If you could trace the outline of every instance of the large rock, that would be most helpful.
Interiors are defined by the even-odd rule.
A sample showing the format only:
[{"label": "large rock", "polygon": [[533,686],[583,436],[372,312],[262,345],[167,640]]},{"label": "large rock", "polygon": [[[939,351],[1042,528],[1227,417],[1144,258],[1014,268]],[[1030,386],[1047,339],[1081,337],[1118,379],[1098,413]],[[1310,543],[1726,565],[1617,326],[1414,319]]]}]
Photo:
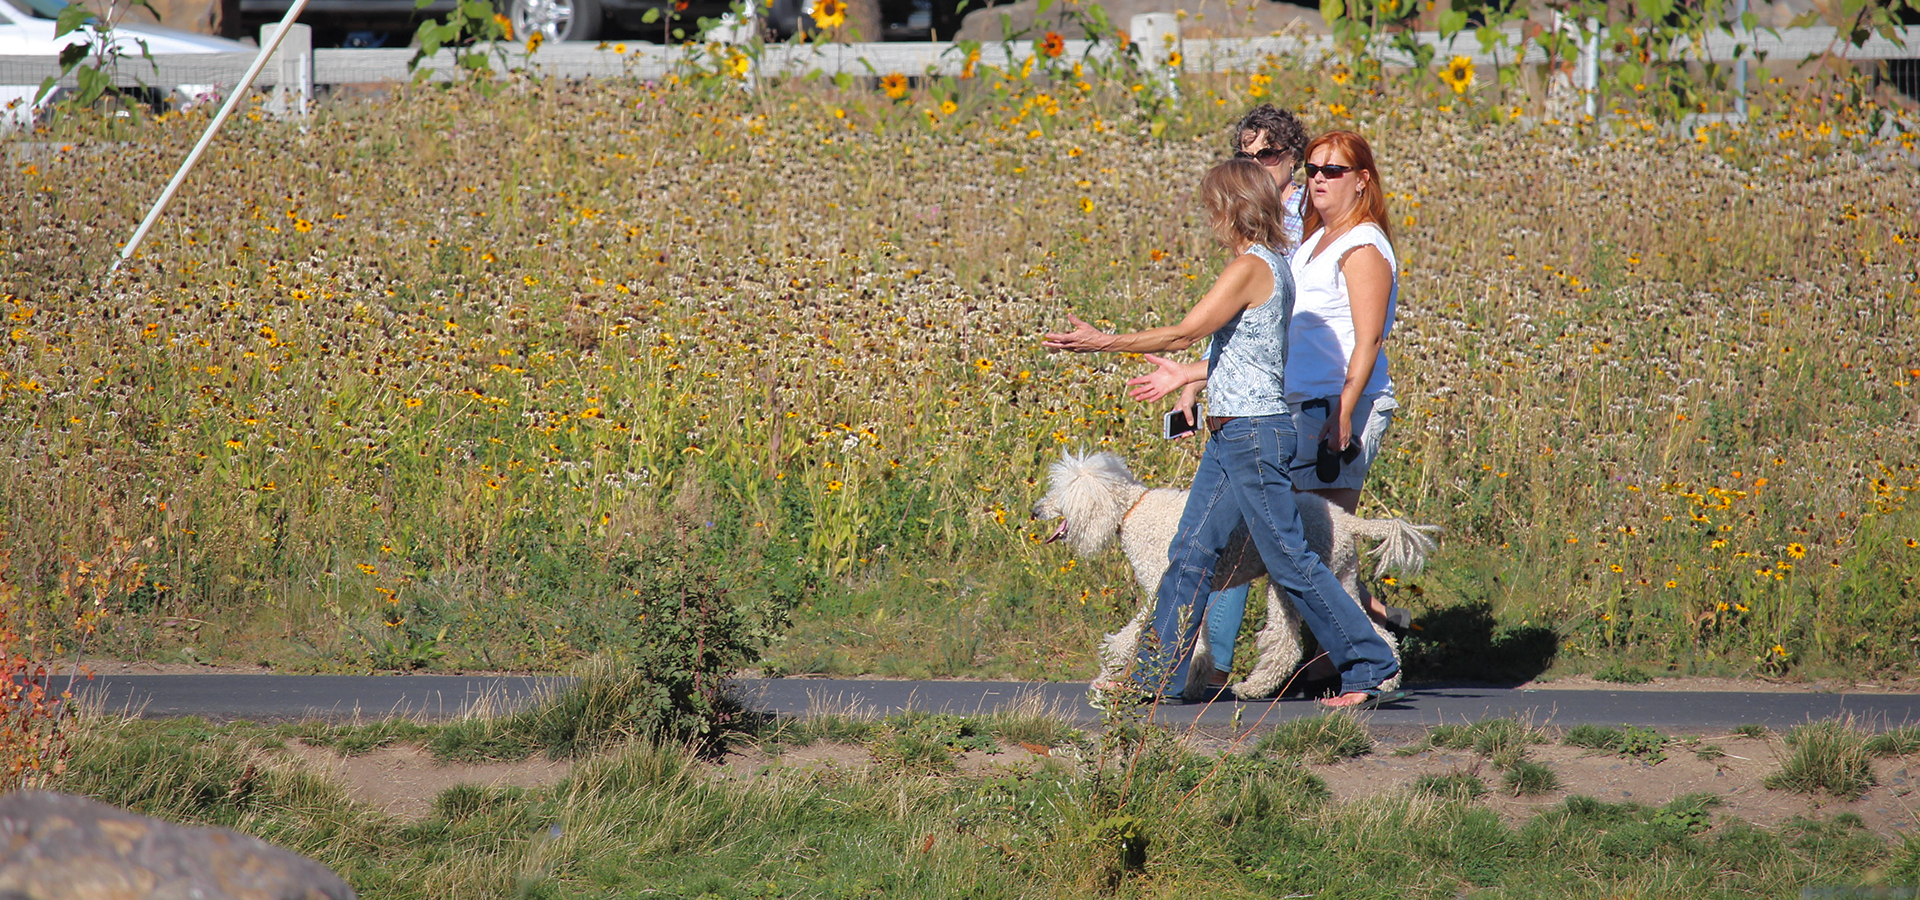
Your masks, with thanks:
[{"label": "large rock", "polygon": [[[1116,0],[1102,0],[1099,4],[1115,28],[1126,29],[1133,15],[1148,13],[1187,13],[1181,24],[1182,37],[1193,39],[1263,36],[1282,29],[1303,27],[1308,34],[1330,33],[1317,9],[1273,0]],[[1009,17],[1014,34],[1031,27],[1030,39],[1052,30],[1069,39],[1086,37],[1076,18],[1093,0],[1055,0],[1045,14],[1037,14],[1038,0],[1021,0],[1005,5],[974,9],[966,13],[956,39],[995,42],[1003,40],[1002,15]]]},{"label": "large rock", "polygon": [[50,792],[16,792],[0,798],[0,900],[338,900],[354,900],[355,891],[323,865],[257,839],[225,829],[180,826],[80,797]]}]

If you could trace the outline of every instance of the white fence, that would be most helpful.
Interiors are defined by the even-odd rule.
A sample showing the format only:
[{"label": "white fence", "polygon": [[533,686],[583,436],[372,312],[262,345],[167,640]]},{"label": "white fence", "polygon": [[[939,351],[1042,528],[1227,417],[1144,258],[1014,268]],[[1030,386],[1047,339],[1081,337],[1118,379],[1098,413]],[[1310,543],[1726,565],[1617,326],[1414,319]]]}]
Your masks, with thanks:
[{"label": "white fence", "polygon": [[[762,76],[855,74],[959,75],[965,55],[947,42],[936,43],[798,44],[768,45],[756,69]],[[635,77],[652,80],[666,76],[686,60],[687,49],[635,41],[624,44],[548,43],[529,56],[520,44],[502,46],[509,64],[559,78]],[[1731,62],[1739,45],[1766,54],[1769,61],[1794,63],[1826,51],[1853,60],[1920,59],[1920,25],[1904,29],[1905,48],[1876,34],[1862,47],[1852,47],[1830,27],[1711,34],[1699,52],[1686,51],[1687,58]],[[122,59],[114,74],[117,85],[232,85],[252,62],[252,53],[160,55]],[[1252,68],[1269,54],[1317,59],[1334,52],[1331,36],[1183,40],[1184,67],[1190,71],[1225,71]],[[311,83],[338,84],[402,81],[414,76],[408,65],[414,50],[400,49],[320,49],[311,51]],[[0,56],[0,84],[35,85],[59,73],[56,61],[46,57]],[[1443,40],[1436,32],[1419,33],[1420,42],[1436,48],[1442,60],[1457,54],[1487,65],[1497,60],[1483,51],[1475,33],[1468,31]],[[979,65],[1018,66],[1034,49],[1025,42],[1007,46],[991,43],[980,47]],[[1068,40],[1065,53],[1073,59],[1110,52],[1110,45]],[[455,69],[450,51],[444,51],[421,64],[434,77],[446,77]],[[1387,65],[1407,65],[1412,61],[1400,52],[1384,48],[1379,54]],[[282,66],[269,66],[259,81],[269,87],[283,82]],[[1547,60],[1538,43],[1526,42],[1524,62],[1539,63]],[[1512,63],[1511,51],[1500,51],[1499,63]],[[1507,44],[1520,44],[1518,33],[1507,35]],[[1613,59],[1611,52],[1599,54],[1603,64]]]}]

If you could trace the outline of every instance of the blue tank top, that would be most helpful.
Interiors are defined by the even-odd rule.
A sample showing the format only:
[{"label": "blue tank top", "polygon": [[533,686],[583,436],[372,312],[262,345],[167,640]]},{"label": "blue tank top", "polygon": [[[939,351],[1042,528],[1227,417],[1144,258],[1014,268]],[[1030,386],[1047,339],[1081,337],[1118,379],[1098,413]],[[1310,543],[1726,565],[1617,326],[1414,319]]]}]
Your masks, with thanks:
[{"label": "blue tank top", "polygon": [[1288,327],[1295,298],[1289,262],[1271,248],[1256,244],[1247,251],[1265,261],[1273,275],[1274,291],[1265,304],[1240,312],[1212,335],[1208,358],[1208,414],[1215,416],[1256,416],[1288,413],[1284,387]]}]

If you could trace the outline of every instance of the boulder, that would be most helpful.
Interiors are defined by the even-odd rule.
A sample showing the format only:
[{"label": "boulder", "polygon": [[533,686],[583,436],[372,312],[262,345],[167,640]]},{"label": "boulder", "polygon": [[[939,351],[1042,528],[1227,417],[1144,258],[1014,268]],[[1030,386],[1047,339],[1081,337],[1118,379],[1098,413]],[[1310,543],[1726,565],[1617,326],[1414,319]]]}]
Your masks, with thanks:
[{"label": "boulder", "polygon": [[[1270,0],[1102,0],[1099,4],[1115,28],[1126,29],[1133,15],[1148,13],[1187,13],[1181,24],[1182,37],[1189,39],[1264,36],[1287,28],[1304,28],[1309,35],[1330,33],[1317,8]],[[1055,0],[1044,14],[1037,14],[1038,0],[1019,0],[1015,3],[969,10],[955,39],[994,42],[1003,40],[1002,15],[1009,17],[1014,34],[1031,27],[1025,39],[1039,38],[1048,29],[1070,39],[1087,37],[1075,14],[1083,13],[1093,0]]]},{"label": "boulder", "polygon": [[0,797],[0,900],[329,900],[353,900],[356,892],[325,866],[252,837],[224,829],[181,826],[80,797],[50,792],[20,791]]}]

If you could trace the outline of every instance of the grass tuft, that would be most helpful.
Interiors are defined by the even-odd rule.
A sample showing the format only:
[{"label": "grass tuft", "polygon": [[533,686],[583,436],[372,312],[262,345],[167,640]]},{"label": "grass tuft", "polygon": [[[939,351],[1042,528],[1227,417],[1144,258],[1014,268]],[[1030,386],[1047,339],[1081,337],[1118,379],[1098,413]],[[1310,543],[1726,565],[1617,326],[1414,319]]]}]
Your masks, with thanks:
[{"label": "grass tuft", "polygon": [[[1467,724],[1434,726],[1429,732],[1424,747],[1469,750],[1487,757],[1498,767],[1509,768],[1525,758],[1529,745],[1546,743],[1547,737],[1528,723],[1515,718],[1489,718]],[[1416,752],[1423,745],[1416,745]]]},{"label": "grass tuft", "polygon": [[1552,769],[1541,763],[1529,760],[1520,760],[1507,767],[1503,775],[1503,780],[1509,792],[1515,796],[1539,796],[1559,790],[1561,783],[1558,774]]},{"label": "grass tuft", "polygon": [[1414,792],[1444,800],[1469,801],[1477,799],[1490,792],[1484,781],[1475,774],[1461,772],[1448,774],[1432,774],[1420,777],[1413,785]]},{"label": "grass tuft", "polygon": [[1768,788],[1808,794],[1823,794],[1843,800],[1855,800],[1877,783],[1867,746],[1868,736],[1850,718],[1825,720],[1795,727],[1787,732],[1785,739],[1791,752],[1779,771],[1768,776],[1764,782]]},{"label": "grass tuft", "polygon": [[1363,725],[1353,716],[1339,713],[1327,713],[1284,721],[1255,745],[1255,750],[1283,757],[1299,758],[1313,764],[1328,764],[1367,753],[1371,750],[1373,742]]},{"label": "grass tuft", "polygon": [[1870,754],[1881,757],[1902,756],[1920,753],[1920,725],[1908,725],[1891,729],[1872,736],[1865,742],[1864,749]]}]

